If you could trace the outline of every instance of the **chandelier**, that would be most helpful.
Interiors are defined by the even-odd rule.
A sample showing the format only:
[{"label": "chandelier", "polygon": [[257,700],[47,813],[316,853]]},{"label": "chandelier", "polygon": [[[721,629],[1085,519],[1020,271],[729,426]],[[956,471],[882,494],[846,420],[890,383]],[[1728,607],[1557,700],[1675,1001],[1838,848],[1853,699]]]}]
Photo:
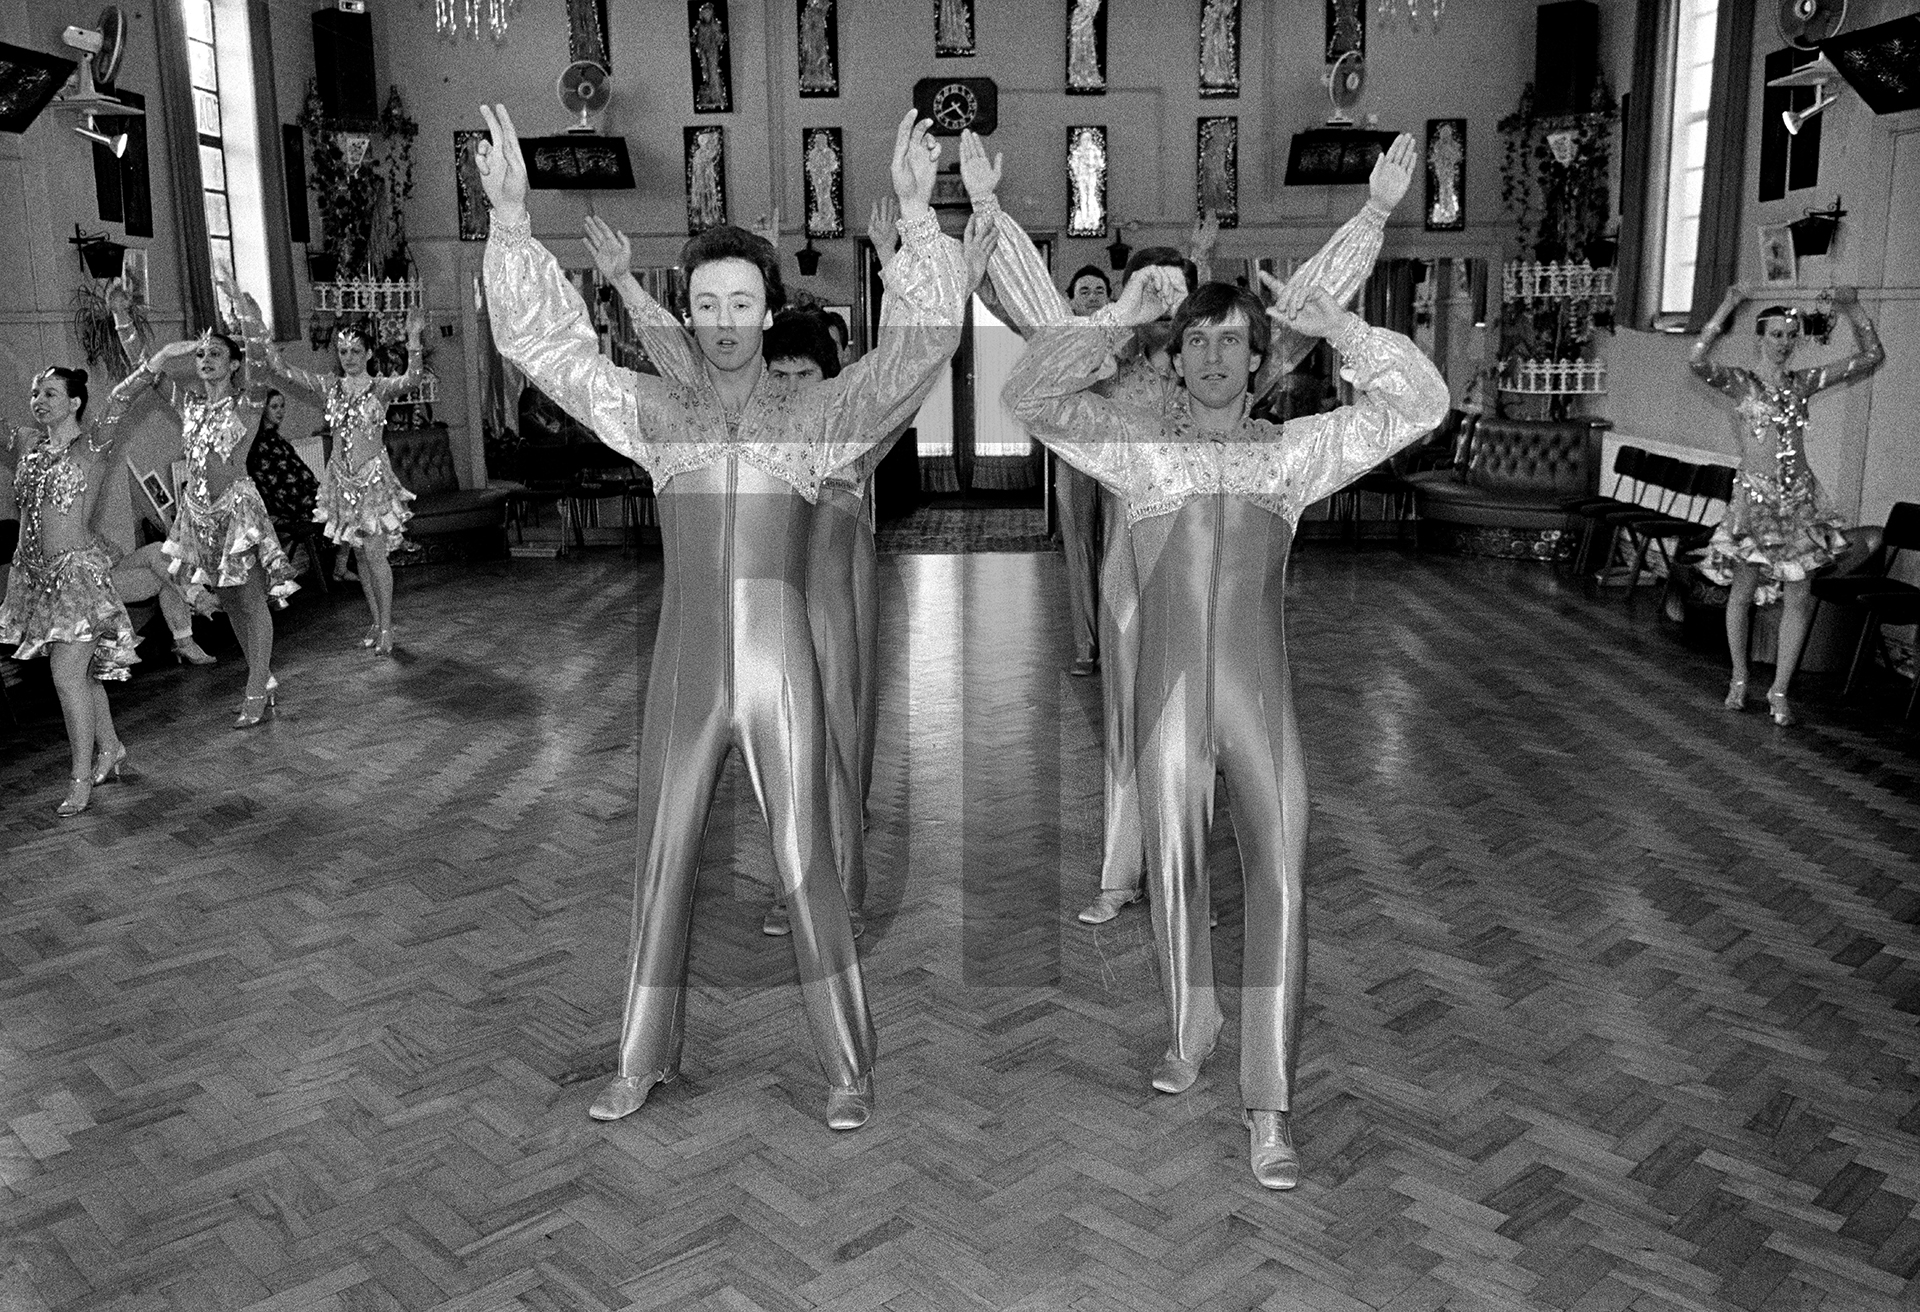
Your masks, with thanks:
[{"label": "chandelier", "polygon": [[1437,32],[1449,0],[1377,0],[1375,11],[1377,20],[1389,23],[1403,21],[1409,28],[1417,30],[1422,28]]},{"label": "chandelier", "polygon": [[512,17],[519,7],[522,0],[435,0],[435,23],[437,32],[442,36],[457,40],[462,35],[477,40],[484,34],[497,43],[504,40]]}]

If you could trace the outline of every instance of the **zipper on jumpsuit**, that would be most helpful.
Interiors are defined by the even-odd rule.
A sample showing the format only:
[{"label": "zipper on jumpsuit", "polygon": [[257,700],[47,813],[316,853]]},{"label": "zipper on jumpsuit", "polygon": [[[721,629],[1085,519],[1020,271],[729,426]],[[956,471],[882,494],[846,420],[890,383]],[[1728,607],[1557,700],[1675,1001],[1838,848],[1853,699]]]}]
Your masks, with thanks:
[{"label": "zipper on jumpsuit", "polygon": [[[730,449],[725,465],[726,477],[723,499],[723,525],[722,574],[726,591],[722,637],[723,689],[727,716],[738,721],[735,694],[735,609],[738,599],[733,570],[734,542],[737,502],[737,449]],[[729,438],[734,437],[737,431],[737,421],[728,420]]]}]

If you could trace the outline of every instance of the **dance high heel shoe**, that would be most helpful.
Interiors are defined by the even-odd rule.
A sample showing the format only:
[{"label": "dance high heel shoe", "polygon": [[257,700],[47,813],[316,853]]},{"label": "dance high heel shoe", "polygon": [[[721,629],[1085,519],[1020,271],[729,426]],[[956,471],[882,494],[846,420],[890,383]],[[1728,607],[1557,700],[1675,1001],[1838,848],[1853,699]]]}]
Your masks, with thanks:
[{"label": "dance high heel shoe", "polygon": [[1727,693],[1723,703],[1726,709],[1734,711],[1740,711],[1744,710],[1746,699],[1747,679],[1730,679]]},{"label": "dance high heel shoe", "polygon": [[1777,726],[1786,727],[1794,725],[1798,722],[1785,693],[1778,693],[1769,691],[1766,696],[1772,720]]},{"label": "dance high heel shoe", "polygon": [[1292,1140],[1289,1112],[1246,1108],[1243,1119],[1250,1133],[1250,1166],[1257,1181],[1267,1189],[1283,1191],[1295,1188],[1299,1181],[1301,1158]]},{"label": "dance high heel shoe", "polygon": [[588,1114],[593,1119],[603,1121],[617,1120],[637,1111],[645,1102],[654,1085],[670,1084],[677,1079],[678,1071],[669,1070],[641,1076],[615,1076],[603,1089],[590,1106]]},{"label": "dance high heel shoe", "polygon": [[125,744],[116,744],[116,751],[112,753],[103,751],[98,754],[95,770],[91,782],[94,787],[100,786],[111,780],[123,783],[122,768],[128,754]]},{"label": "dance high heel shoe", "polygon": [[378,624],[370,624],[360,642],[361,647],[372,649],[375,645],[380,631]]},{"label": "dance high heel shoe", "polygon": [[243,698],[243,706],[232,728],[242,730],[257,726],[266,716],[272,713],[276,704],[276,682],[270,679],[265,692],[260,695],[249,695]]},{"label": "dance high heel shoe", "polygon": [[56,808],[56,814],[63,818],[71,818],[85,812],[90,804],[92,781],[87,778],[73,778],[70,783],[70,789],[66,798]]},{"label": "dance high heel shoe", "polygon": [[378,658],[391,658],[393,653],[393,635],[390,627],[381,627],[378,632],[378,639],[374,646],[374,655]]},{"label": "dance high heel shoe", "polygon": [[178,663],[199,666],[210,666],[217,663],[217,659],[200,647],[191,637],[173,643],[173,651]]},{"label": "dance high heel shoe", "polygon": [[837,1131],[847,1131],[861,1128],[870,1118],[874,1100],[871,1073],[850,1086],[835,1086],[829,1089],[826,1116],[828,1127]]}]

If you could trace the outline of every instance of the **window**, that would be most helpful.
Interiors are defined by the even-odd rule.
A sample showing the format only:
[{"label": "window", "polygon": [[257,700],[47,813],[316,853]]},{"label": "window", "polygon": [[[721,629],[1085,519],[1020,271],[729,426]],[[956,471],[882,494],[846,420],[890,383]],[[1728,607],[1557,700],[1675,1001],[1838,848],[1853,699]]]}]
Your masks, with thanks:
[{"label": "window", "polygon": [[1704,185],[1718,5],[1716,0],[1681,0],[1671,73],[1672,102],[1667,143],[1666,212],[1659,307],[1659,313],[1684,315],[1691,311]]},{"label": "window", "polygon": [[219,283],[228,276],[253,295],[271,319],[273,301],[268,268],[263,195],[253,88],[252,50],[246,0],[182,0],[199,147],[210,260],[214,272],[217,303],[222,318],[232,324],[235,309]]},{"label": "window", "polygon": [[234,273],[231,213],[227,184],[218,63],[212,0],[185,0],[184,11],[190,69],[200,153],[209,249],[221,315],[231,323],[234,309],[219,284]]}]

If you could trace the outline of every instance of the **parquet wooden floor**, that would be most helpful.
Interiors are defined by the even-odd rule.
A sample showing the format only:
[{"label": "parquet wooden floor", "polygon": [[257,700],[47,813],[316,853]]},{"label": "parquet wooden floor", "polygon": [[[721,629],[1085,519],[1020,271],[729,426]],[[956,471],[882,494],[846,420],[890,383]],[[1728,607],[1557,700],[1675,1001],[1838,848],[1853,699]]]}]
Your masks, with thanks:
[{"label": "parquet wooden floor", "polygon": [[[867,980],[882,1038],[876,1119],[856,1135],[829,1133],[785,943],[758,934],[769,855],[748,787],[731,766],[712,816],[695,921],[686,1077],[624,1123],[594,1124],[584,1108],[610,1063],[627,918],[637,706],[659,559],[598,553],[501,567],[427,567],[403,575],[399,661],[366,658],[357,597],[304,598],[282,630],[283,716],[251,734],[229,733],[240,669],[144,671],[115,701],[141,776],[73,823],[54,821],[66,753],[50,709],[0,746],[0,1307],[4,1312],[605,1309],[1564,1309],[1571,1312],[1900,1308],[1920,1302],[1919,765],[1882,699],[1843,707],[1813,688],[1799,730],[1721,712],[1718,663],[1681,649],[1650,612],[1560,586],[1536,569],[1313,546],[1296,561],[1290,633],[1313,778],[1310,1001],[1298,1126],[1307,1175],[1293,1195],[1266,1194],[1246,1172],[1232,1025],[1198,1086],[1174,1099],[1146,1085],[1164,1038],[1142,911],[1093,932],[1070,920],[1090,892],[1099,836],[1096,686],[1067,678],[1057,555],[885,556],[885,715],[873,802]],[[1236,978],[1240,920],[1229,804],[1212,836],[1221,977]]]}]

